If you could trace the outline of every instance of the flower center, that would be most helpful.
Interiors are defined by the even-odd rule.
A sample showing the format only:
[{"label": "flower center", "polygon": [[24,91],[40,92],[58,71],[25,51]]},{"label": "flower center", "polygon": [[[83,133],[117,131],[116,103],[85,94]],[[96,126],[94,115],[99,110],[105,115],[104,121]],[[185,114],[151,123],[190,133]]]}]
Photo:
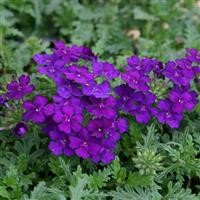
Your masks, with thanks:
[{"label": "flower center", "polygon": [[87,142],[83,142],[83,146],[87,146]]},{"label": "flower center", "polygon": [[183,102],[183,100],[181,98],[177,101],[182,104]]},{"label": "flower center", "polygon": [[176,71],[174,75],[176,76],[174,77],[179,77],[179,75]]},{"label": "flower center", "polygon": [[105,107],[104,106],[104,104],[102,103],[98,106],[101,108]]},{"label": "flower center", "polygon": [[142,106],[141,110],[144,111],[146,110],[146,106]]},{"label": "flower center", "polygon": [[138,81],[134,79],[133,78],[133,82],[136,84],[138,84]]}]

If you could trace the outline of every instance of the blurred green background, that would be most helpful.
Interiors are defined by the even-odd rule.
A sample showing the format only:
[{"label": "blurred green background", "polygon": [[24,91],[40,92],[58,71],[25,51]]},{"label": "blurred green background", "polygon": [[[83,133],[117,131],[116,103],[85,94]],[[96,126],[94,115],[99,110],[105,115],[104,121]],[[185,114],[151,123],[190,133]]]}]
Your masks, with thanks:
[{"label": "blurred green background", "polygon": [[0,17],[1,17],[0,24],[0,54],[0,74],[22,73],[26,67],[31,64],[31,57],[34,53],[47,50],[51,41],[61,39],[70,44],[83,44],[90,47],[104,59],[108,59],[118,65],[122,65],[125,57],[133,53],[137,53],[141,56],[145,56],[156,57],[164,61],[170,58],[174,58],[180,55],[185,47],[191,47],[200,48],[200,2],[196,0],[100,0],[6,0],[1,0]]}]

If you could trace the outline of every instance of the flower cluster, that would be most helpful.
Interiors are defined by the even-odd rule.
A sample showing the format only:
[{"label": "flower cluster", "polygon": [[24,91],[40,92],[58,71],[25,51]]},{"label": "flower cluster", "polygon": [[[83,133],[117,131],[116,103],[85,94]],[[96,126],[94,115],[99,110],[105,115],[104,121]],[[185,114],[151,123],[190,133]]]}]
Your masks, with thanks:
[{"label": "flower cluster", "polygon": [[[36,54],[33,58],[37,65],[37,69],[40,74],[44,75],[53,80],[56,87],[55,93],[51,94],[49,98],[37,93],[31,100],[24,97],[34,92],[34,87],[30,82],[30,77],[27,75],[20,76],[18,80],[11,81],[7,86],[6,92],[0,95],[0,106],[6,106],[10,109],[7,101],[14,101],[22,102],[23,114],[22,120],[13,128],[15,135],[22,137],[26,134],[27,130],[26,122],[30,121],[42,127],[43,132],[50,138],[49,148],[53,155],[64,155],[68,156],[75,155],[84,159],[90,159],[96,163],[101,162],[106,164],[112,161],[115,156],[115,147],[122,134],[126,132],[128,128],[127,120],[123,117],[125,113],[135,117],[136,121],[143,124],[148,123],[154,116],[161,124],[167,124],[172,128],[178,128],[183,116],[184,111],[189,111],[193,110],[198,102],[198,94],[191,90],[191,83],[200,73],[200,52],[194,49],[187,49],[186,57],[165,63],[153,58],[141,58],[134,56],[127,58],[127,64],[122,71],[117,70],[114,65],[108,62],[102,62],[89,48],[81,46],[66,46],[62,41],[56,42],[51,54]],[[122,78],[123,84],[114,87],[113,80],[117,78]]]},{"label": "flower cluster", "polygon": [[[188,49],[187,53],[185,58],[177,59],[174,61],[168,61],[165,65],[156,59],[146,58],[140,58],[136,56],[129,57],[127,60],[127,66],[125,67],[125,71],[121,75],[122,79],[126,84],[118,86],[115,90],[119,97],[117,104],[123,111],[135,116],[137,122],[144,123],[148,123],[151,118],[155,116],[160,123],[164,123],[168,124],[172,128],[178,128],[179,124],[183,117],[183,112],[193,110],[198,101],[198,96],[196,92],[191,90],[190,87],[191,82],[200,71],[200,67],[197,67],[200,63],[199,55],[200,56],[198,51],[194,49]],[[164,87],[165,94],[167,92],[167,97],[163,98],[159,98],[154,91],[156,83],[160,80],[165,84],[161,84],[159,90],[162,91]]]},{"label": "flower cluster", "polygon": [[89,158],[95,162],[99,162],[108,163],[115,158],[114,150],[116,143],[127,129],[127,123],[125,119],[119,116],[116,105],[117,101],[113,94],[114,90],[111,85],[112,80],[120,75],[120,72],[116,70],[114,66],[108,62],[101,62],[88,48],[75,46],[68,47],[62,42],[55,42],[55,48],[52,54],[38,54],[33,57],[38,65],[38,72],[44,74],[55,82],[56,88],[56,92],[50,101],[45,97],[40,95],[35,96],[33,101],[25,101],[23,107],[26,111],[23,116],[25,121],[31,121],[42,126],[45,133],[49,136],[50,140],[49,148],[54,155],[59,155],[64,154],[68,156],[75,154],[80,157],[85,159]]}]

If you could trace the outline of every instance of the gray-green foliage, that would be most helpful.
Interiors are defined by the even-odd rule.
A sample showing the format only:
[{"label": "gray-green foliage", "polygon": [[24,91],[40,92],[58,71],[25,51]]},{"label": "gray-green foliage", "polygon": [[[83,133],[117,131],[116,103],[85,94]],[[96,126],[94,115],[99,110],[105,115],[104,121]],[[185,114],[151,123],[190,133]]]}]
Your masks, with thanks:
[{"label": "gray-green foliage", "polygon": [[[174,131],[153,121],[147,126],[138,125],[133,118],[129,120],[129,132],[124,134],[116,149],[117,158],[108,166],[93,164],[89,161],[83,161],[75,157],[52,157],[48,150],[48,140],[39,129],[31,124],[28,135],[23,139],[18,139],[8,132],[0,132],[0,200],[63,200],[67,199],[78,200],[104,200],[108,199],[121,200],[200,200],[200,105],[195,111],[184,115],[184,120],[179,130]],[[61,39],[70,44],[74,43],[88,45],[103,59],[114,63],[119,70],[123,69],[126,57],[132,55],[133,51],[141,56],[155,57],[163,61],[178,57],[183,54],[185,48],[190,47],[200,48],[200,9],[197,5],[195,0],[180,0],[176,1],[168,0],[124,0],[88,0],[84,1],[72,0],[0,0],[0,81],[1,85],[10,80],[13,75],[18,75],[24,72],[30,74],[37,88],[48,96],[50,91],[54,90],[53,84],[44,77],[36,74],[36,67],[31,58],[35,53],[49,51],[51,41]],[[141,31],[138,39],[129,38],[128,33],[133,30]],[[11,125],[12,119],[16,113],[10,113],[8,122],[0,121],[0,125]]]}]

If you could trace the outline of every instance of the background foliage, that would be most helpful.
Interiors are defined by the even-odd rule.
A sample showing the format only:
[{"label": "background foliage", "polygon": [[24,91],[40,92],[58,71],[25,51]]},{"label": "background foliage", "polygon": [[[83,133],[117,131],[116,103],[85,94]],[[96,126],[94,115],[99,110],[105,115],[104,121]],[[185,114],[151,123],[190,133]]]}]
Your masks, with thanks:
[{"label": "background foliage", "polygon": [[[106,199],[123,200],[200,200],[200,106],[198,105],[195,111],[185,115],[185,119],[178,130],[172,130],[165,126],[161,126],[153,121],[148,127],[136,124],[134,119],[130,119],[130,124],[129,132],[124,135],[116,150],[118,157],[109,166],[97,165],[76,158],[58,157],[51,156],[47,149],[48,140],[37,127],[31,125],[28,135],[22,139],[17,139],[9,132],[0,132],[0,200],[63,200],[67,199],[78,200]],[[123,67],[125,58],[133,53],[143,56],[155,57],[163,61],[182,56],[186,47],[193,47],[200,50],[200,2],[193,0],[99,0],[66,0],[1,0],[0,4],[0,81],[1,85],[15,76],[25,72],[31,74],[35,83],[40,90],[50,84],[36,75],[36,68],[31,58],[34,53],[48,51],[53,41],[61,39],[68,43],[89,45],[103,59],[111,60],[118,68]]]}]

